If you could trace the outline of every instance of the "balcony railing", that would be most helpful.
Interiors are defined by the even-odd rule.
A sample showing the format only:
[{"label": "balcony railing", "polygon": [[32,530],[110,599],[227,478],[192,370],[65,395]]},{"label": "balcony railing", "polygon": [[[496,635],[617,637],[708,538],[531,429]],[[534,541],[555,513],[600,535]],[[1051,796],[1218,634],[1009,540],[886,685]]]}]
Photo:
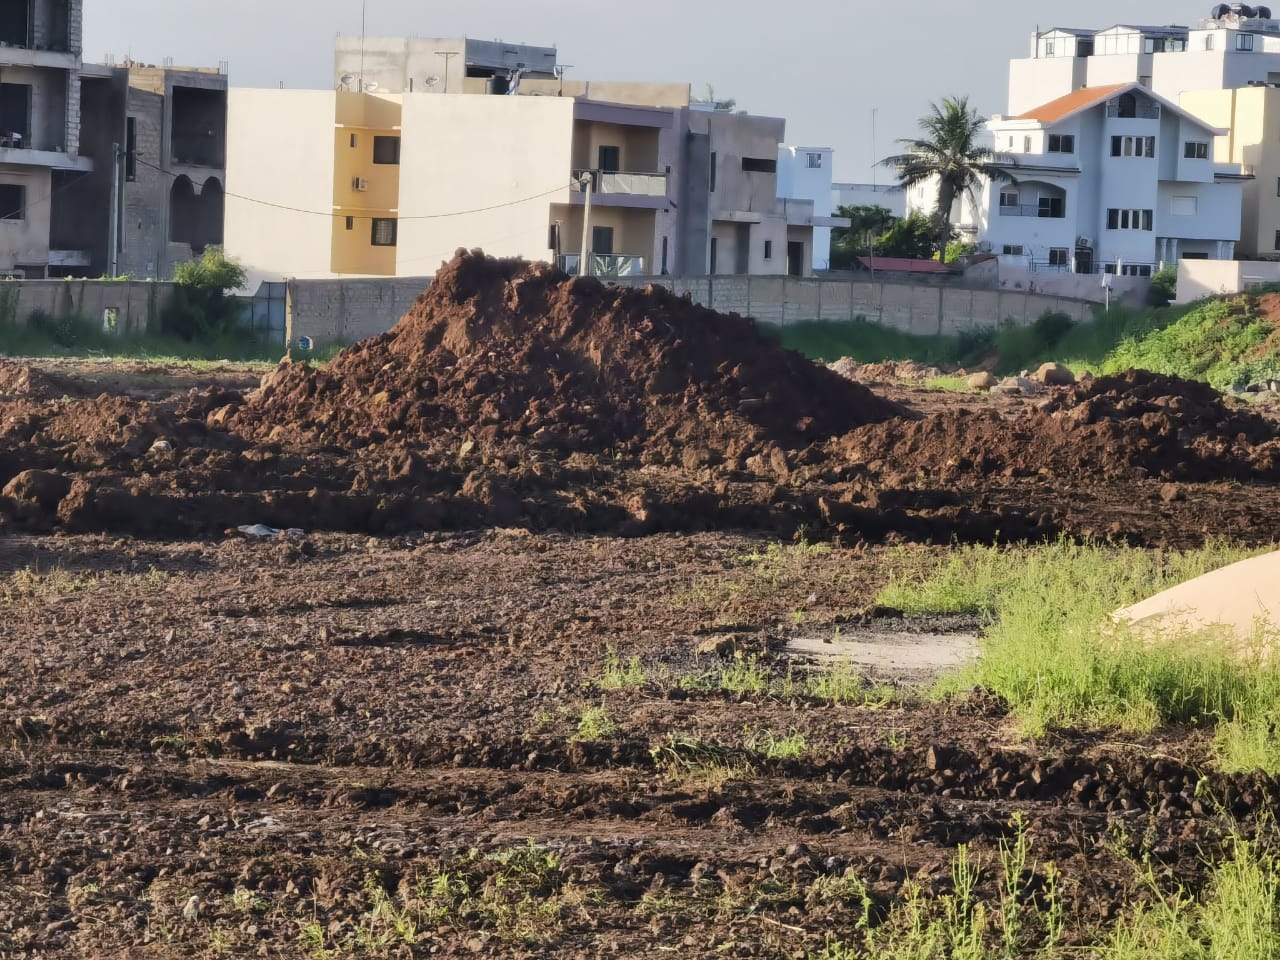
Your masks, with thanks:
[{"label": "balcony railing", "polygon": [[1119,105],[1111,103],[1107,105],[1107,118],[1156,119],[1160,119],[1160,106],[1151,104],[1138,104],[1132,111],[1125,114],[1121,114]]},{"label": "balcony railing", "polygon": [[[646,276],[646,262],[643,257],[630,255],[613,255],[591,254],[591,271],[593,276],[604,277]],[[560,255],[558,264],[561,269],[572,275],[578,275],[580,271],[580,253]]]},{"label": "balcony railing", "polygon": [[667,178],[665,174],[575,169],[574,180],[580,179],[584,174],[591,174],[593,179],[593,192],[598,194],[661,197],[667,196]]},{"label": "balcony railing", "polygon": [[1043,208],[1036,204],[1019,204],[1015,205],[1000,205],[999,210],[999,217],[1028,217],[1060,219],[1065,217],[1065,213],[1061,209],[1056,213],[1047,208]]}]

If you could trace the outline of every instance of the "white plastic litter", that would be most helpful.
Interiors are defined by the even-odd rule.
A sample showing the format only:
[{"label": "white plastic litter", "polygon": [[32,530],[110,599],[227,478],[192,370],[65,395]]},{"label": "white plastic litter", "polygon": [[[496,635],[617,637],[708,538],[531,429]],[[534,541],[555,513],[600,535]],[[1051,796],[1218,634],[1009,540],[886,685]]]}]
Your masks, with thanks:
[{"label": "white plastic litter", "polygon": [[236,532],[246,537],[253,539],[284,538],[291,539],[303,537],[306,533],[300,528],[290,528],[284,529],[271,527],[261,524],[238,526]]}]

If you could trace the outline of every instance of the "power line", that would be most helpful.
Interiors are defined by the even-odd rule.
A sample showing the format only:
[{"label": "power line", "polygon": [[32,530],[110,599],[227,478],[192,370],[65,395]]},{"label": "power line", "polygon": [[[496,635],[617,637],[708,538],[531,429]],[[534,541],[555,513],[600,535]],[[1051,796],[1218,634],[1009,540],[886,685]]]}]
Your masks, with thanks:
[{"label": "power line", "polygon": [[[488,212],[513,206],[550,196],[575,185],[576,181],[570,181],[544,192],[523,198],[474,209],[431,214],[413,215],[402,215],[394,218],[403,221],[444,219]],[[350,215],[342,212],[312,210],[247,196],[224,190],[224,196],[276,209],[307,215],[326,217],[330,219],[344,218]],[[181,175],[166,170],[139,157],[137,162],[174,179]]]}]

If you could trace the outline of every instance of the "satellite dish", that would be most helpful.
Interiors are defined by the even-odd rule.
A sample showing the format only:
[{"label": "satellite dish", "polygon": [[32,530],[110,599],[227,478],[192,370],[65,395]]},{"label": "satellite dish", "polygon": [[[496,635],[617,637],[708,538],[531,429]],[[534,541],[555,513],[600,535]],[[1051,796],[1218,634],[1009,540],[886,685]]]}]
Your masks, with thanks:
[{"label": "satellite dish", "polygon": [[349,89],[355,78],[351,74],[346,74],[340,77],[339,82],[342,88],[350,90]]},{"label": "satellite dish", "polygon": [[364,84],[364,90],[371,93],[376,92],[379,88],[379,84],[375,81],[369,81]]},{"label": "satellite dish", "polygon": [[427,77],[425,81],[428,87],[434,87],[441,82],[441,78],[435,74],[431,76]]}]

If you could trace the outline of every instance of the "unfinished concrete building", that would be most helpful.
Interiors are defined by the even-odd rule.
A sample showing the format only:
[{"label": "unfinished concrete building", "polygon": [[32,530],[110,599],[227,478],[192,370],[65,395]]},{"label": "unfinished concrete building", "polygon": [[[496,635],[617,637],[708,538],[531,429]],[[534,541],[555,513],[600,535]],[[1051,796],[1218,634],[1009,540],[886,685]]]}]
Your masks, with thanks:
[{"label": "unfinished concrete building", "polygon": [[[97,65],[82,62],[82,0],[6,0],[0,7],[0,275],[32,277],[100,276],[114,269],[122,276],[169,278],[175,265],[222,241],[223,187],[225,180],[227,79],[222,69],[181,68],[133,63]],[[116,238],[112,242],[113,199],[116,203]]]}]

